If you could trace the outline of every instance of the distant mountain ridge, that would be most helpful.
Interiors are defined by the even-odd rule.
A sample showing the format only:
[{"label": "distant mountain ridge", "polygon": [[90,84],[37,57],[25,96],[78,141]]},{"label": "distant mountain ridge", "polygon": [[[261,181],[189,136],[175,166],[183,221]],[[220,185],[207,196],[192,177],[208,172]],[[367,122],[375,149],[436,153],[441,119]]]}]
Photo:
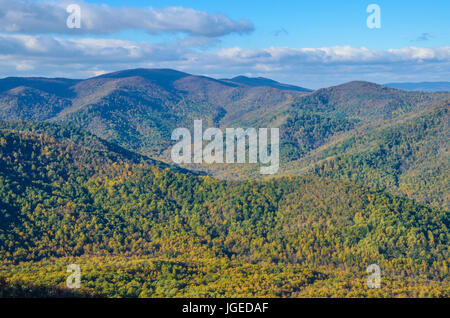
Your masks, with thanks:
[{"label": "distant mountain ridge", "polygon": [[398,89],[410,91],[418,91],[431,92],[450,91],[450,82],[408,82],[402,83],[392,83],[384,84],[387,86]]},{"label": "distant mountain ridge", "polygon": [[84,80],[33,78],[7,78],[0,80],[0,120],[24,120],[76,122],[80,128],[86,129],[104,139],[115,142],[130,149],[154,155],[169,147],[171,131],[180,125],[187,127],[192,124],[193,120],[201,118],[209,125],[228,125],[238,119],[242,120],[270,113],[285,105],[290,104],[294,97],[306,94],[279,83],[278,88],[255,84],[250,86],[186,73],[169,69],[132,69],[102,75]]},{"label": "distant mountain ridge", "polygon": [[276,88],[280,89],[291,90],[301,92],[312,92],[313,90],[297,86],[286,84],[280,83],[276,81],[266,78],[262,77],[252,78],[244,76],[238,76],[231,79],[223,79],[226,81],[234,83],[238,83],[253,87],[259,87],[263,86]]},{"label": "distant mountain ridge", "polygon": [[312,111],[326,112],[338,115],[358,117],[364,119],[369,119],[373,120],[388,119],[392,117],[410,112],[434,103],[434,100],[442,98],[448,98],[449,94],[414,92],[403,91],[382,85],[364,81],[354,81],[331,87],[319,89],[307,95],[297,99],[296,103],[296,107],[305,108]]},{"label": "distant mountain ridge", "polygon": [[37,89],[43,91],[47,93],[54,94],[61,97],[69,97],[73,96],[73,92],[69,88],[81,81],[76,79],[56,78],[32,77],[27,78],[15,77],[8,77],[0,80],[0,94],[8,91],[15,88],[20,87],[27,87]]}]

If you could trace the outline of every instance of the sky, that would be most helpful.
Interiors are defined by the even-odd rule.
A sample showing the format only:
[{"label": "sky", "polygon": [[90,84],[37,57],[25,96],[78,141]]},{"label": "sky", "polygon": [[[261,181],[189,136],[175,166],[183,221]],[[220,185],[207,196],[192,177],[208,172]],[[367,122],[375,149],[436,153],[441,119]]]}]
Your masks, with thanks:
[{"label": "sky", "polygon": [[[113,71],[134,68],[171,68],[194,74],[222,78],[229,78],[239,75],[268,77],[278,81],[314,89],[339,84],[353,80],[365,80],[378,83],[436,81],[450,81],[450,0],[369,0],[314,0],[280,0],[276,1],[256,0],[192,0],[64,1],[0,0],[0,77],[17,76],[32,76],[86,78]],[[379,9],[379,27],[369,28],[368,19],[373,22],[374,9],[367,11],[368,6],[375,4]],[[80,7],[79,16],[73,11],[67,9],[72,3]]]}]

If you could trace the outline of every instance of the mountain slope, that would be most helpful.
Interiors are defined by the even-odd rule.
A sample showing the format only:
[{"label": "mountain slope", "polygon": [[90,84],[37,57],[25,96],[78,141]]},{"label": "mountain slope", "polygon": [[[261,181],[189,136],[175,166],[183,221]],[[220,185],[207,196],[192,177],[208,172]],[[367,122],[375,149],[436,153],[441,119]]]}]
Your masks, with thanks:
[{"label": "mountain slope", "polygon": [[216,126],[230,125],[263,114],[270,114],[290,103],[294,97],[304,94],[279,84],[280,88],[248,86],[185,73],[167,69],[134,69],[107,74],[85,80],[15,78],[4,79],[0,84],[0,120],[29,120],[63,122],[70,122],[105,139],[119,144],[129,149],[156,156],[160,156],[171,144],[171,132],[177,127],[191,127],[194,119],[203,119],[205,125]]},{"label": "mountain slope", "polygon": [[309,158],[288,164],[287,169],[292,173],[300,168],[312,175],[335,178],[341,180],[346,180],[367,186],[377,187],[399,195],[403,195],[421,202],[446,209],[450,207],[448,176],[450,172],[449,151],[449,103],[447,102],[422,114],[408,117],[401,121],[389,122],[376,127],[363,128],[358,132],[342,137],[310,154]]},{"label": "mountain slope", "polygon": [[[290,177],[265,181],[226,182],[158,168],[145,162],[136,163],[107,152],[93,151],[65,138],[57,140],[44,134],[29,133],[34,129],[14,130],[0,128],[0,217],[0,273],[11,281],[22,279],[48,285],[63,283],[67,262],[83,264],[83,282],[89,292],[111,296],[184,296],[206,295],[296,297],[308,286],[311,293],[323,284],[342,284],[347,276],[363,283],[366,267],[373,262],[379,264],[389,279],[377,295],[417,295],[415,290],[428,290],[432,285],[435,294],[446,296],[449,216],[446,212],[416,204],[411,201],[344,182],[313,178]],[[415,279],[408,280],[409,287],[399,288],[397,284],[405,280],[398,270]],[[352,290],[356,293],[369,293],[362,283]],[[348,290],[337,288],[339,292],[350,294]]]},{"label": "mountain slope", "polygon": [[[3,90],[0,94],[0,119],[13,120],[21,119],[70,124],[88,131],[103,139],[119,145],[129,150],[170,162],[171,134],[175,128],[184,127],[191,129],[195,119],[202,119],[204,129],[211,127],[280,127],[281,173],[304,174],[311,169],[311,162],[317,158],[323,160],[338,155],[347,155],[348,148],[331,151],[336,143],[345,140],[350,144],[355,136],[372,141],[371,143],[357,142],[351,151],[362,156],[365,151],[371,151],[372,172],[379,171],[373,176],[362,174],[350,180],[367,185],[372,185],[440,207],[447,206],[445,196],[439,195],[445,192],[446,152],[440,149],[439,156],[431,157],[437,148],[433,148],[428,155],[416,155],[411,151],[395,151],[403,171],[399,171],[386,162],[386,152],[373,151],[374,139],[390,142],[380,135],[379,127],[393,127],[416,116],[428,113],[439,107],[448,107],[449,93],[407,92],[371,83],[356,81],[311,92],[299,92],[268,79],[239,77],[229,80],[219,80],[166,69],[136,69],[111,73],[85,80],[48,79],[36,78],[27,79],[9,78],[0,81]],[[254,166],[232,165],[198,165],[186,167],[226,179],[260,178],[260,174]],[[441,124],[440,128],[422,138],[400,139],[412,149],[424,149],[423,144],[431,145],[436,138],[447,144],[448,127]],[[351,160],[346,170],[365,171],[370,163],[363,160]],[[437,182],[430,182],[425,186],[419,186],[420,178],[398,179],[402,176],[427,175]],[[408,171],[404,170],[404,162],[408,163]],[[336,173],[335,178],[342,177],[342,173]],[[420,125],[413,129],[423,130]],[[330,150],[330,156],[323,149]]]},{"label": "mountain slope", "polygon": [[440,101],[449,98],[449,93],[435,93],[407,92],[368,82],[355,81],[333,87],[320,89],[304,97],[299,97],[295,106],[298,109],[309,110],[343,116],[348,116],[373,121],[391,119],[411,112],[415,112],[434,105]]},{"label": "mountain slope", "polygon": [[73,92],[69,88],[81,81],[75,79],[53,78],[41,78],[37,77],[31,78],[9,77],[8,78],[0,79],[0,93],[19,87],[27,87],[38,90],[61,97],[69,97],[73,96]]}]

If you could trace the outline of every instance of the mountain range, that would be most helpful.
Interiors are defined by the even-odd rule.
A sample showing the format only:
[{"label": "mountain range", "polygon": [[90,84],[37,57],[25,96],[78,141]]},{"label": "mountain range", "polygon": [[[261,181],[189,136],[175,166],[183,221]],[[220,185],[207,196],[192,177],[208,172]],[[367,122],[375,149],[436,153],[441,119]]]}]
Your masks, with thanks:
[{"label": "mountain range", "polygon": [[[372,185],[433,205],[448,208],[448,194],[442,195],[448,185],[445,177],[448,172],[448,118],[449,92],[408,92],[368,82],[356,81],[314,91],[262,78],[251,78],[240,76],[230,79],[219,80],[203,76],[197,76],[169,69],[135,69],[106,74],[85,80],[33,78],[7,78],[0,80],[0,120],[20,120],[69,124],[88,131],[101,138],[130,150],[170,164],[171,132],[178,127],[192,128],[194,119],[202,119],[205,127],[279,127],[281,138],[281,174],[311,175],[324,173],[318,166],[330,161],[339,162],[327,176],[345,175],[354,182],[364,185]],[[257,167],[237,165],[196,165],[184,167],[226,179],[242,179],[259,176]],[[402,146],[407,142],[410,151],[388,155],[390,151],[401,151],[395,147],[381,151],[382,143],[393,143],[384,134],[397,130]],[[436,176],[440,181],[424,187],[407,186],[417,175],[425,172]],[[376,157],[377,165],[361,164],[370,152]],[[412,136],[401,136],[405,125],[413,125]],[[336,156],[352,160],[343,167]],[[431,121],[431,125],[417,125],[424,121]],[[351,171],[358,177],[349,177]]]},{"label": "mountain range", "polygon": [[[111,73],[87,79],[5,78],[0,81],[0,295],[26,296],[27,290],[47,295],[65,295],[66,264],[75,263],[82,265],[85,285],[77,296],[144,297],[363,297],[413,296],[418,297],[448,297],[449,173],[449,92],[406,91],[369,82],[355,81],[313,91],[263,78],[238,77],[220,80],[167,69],[135,69]],[[170,159],[172,129],[182,127],[191,128],[195,119],[202,119],[205,127],[280,127],[280,169],[277,176],[261,177],[258,165],[220,164],[175,166]],[[379,264],[385,273],[382,290],[365,289],[367,265]]]}]

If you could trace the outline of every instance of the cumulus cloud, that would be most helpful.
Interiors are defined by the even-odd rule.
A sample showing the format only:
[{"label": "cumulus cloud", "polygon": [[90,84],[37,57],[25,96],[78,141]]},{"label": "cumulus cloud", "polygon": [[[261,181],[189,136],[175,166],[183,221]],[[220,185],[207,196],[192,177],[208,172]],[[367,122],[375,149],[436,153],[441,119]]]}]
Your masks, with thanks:
[{"label": "cumulus cloud", "polygon": [[67,6],[75,1],[49,2],[51,1],[40,2],[25,0],[0,0],[0,31],[12,33],[37,34],[45,34],[45,33],[78,35],[85,34],[109,34],[129,29],[142,30],[151,34],[158,34],[164,32],[183,33],[194,36],[217,37],[233,33],[243,34],[253,31],[253,25],[248,20],[235,21],[222,14],[213,14],[189,8],[179,7],[155,8],[143,8],[123,7],[117,8],[104,5],[91,4],[83,2],[77,2],[81,8],[81,29],[69,29],[65,23],[69,15],[66,11]]},{"label": "cumulus cloud", "polygon": [[415,47],[414,46],[397,49],[379,50],[370,49],[363,47],[339,46],[334,47],[314,48],[299,48],[273,47],[264,49],[254,50],[238,48],[230,48],[219,50],[218,55],[231,61],[239,61],[239,63],[251,60],[262,63],[287,65],[291,65],[295,63],[305,63],[312,64],[316,63],[323,64],[380,64],[404,62],[419,62],[425,60],[429,62],[450,61],[450,47],[427,48]]},{"label": "cumulus cloud", "polygon": [[196,74],[210,75],[216,77],[226,77],[241,74],[269,77],[291,83],[304,85],[313,88],[359,79],[380,82],[400,81],[446,80],[450,77],[450,47],[425,48],[413,46],[396,49],[378,50],[361,47],[340,46],[317,48],[300,48],[272,47],[260,49],[246,49],[238,47],[204,51],[194,49],[185,43],[185,39],[163,43],[152,43],[113,39],[83,38],[66,38],[43,35],[0,34],[0,76],[21,75],[25,76],[34,75],[76,77],[88,77],[99,73],[137,67],[160,68],[173,68]]}]

